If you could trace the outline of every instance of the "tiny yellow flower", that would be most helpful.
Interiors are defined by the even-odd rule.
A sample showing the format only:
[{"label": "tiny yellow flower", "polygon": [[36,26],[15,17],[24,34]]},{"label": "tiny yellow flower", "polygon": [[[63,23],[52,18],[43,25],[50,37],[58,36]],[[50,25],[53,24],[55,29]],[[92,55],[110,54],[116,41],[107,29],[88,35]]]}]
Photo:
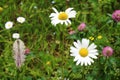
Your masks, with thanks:
[{"label": "tiny yellow flower", "polygon": [[1,8],[0,6],[0,12],[4,11],[3,10],[2,6]]},{"label": "tiny yellow flower", "polygon": [[48,61],[47,60],[46,65],[50,65],[51,63],[52,62]]},{"label": "tiny yellow flower", "polygon": [[101,39],[103,37],[100,35],[96,38]]},{"label": "tiny yellow flower", "polygon": [[92,37],[89,37],[90,40],[94,40],[94,37],[90,36]]}]

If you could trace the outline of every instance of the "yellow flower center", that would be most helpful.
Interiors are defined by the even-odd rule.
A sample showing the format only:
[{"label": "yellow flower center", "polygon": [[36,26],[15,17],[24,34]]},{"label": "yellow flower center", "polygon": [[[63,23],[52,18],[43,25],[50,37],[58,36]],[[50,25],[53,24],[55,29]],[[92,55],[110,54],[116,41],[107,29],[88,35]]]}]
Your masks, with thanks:
[{"label": "yellow flower center", "polygon": [[60,12],[60,14],[58,16],[59,19],[62,20],[66,20],[68,18],[68,14],[67,14],[64,12]]},{"label": "yellow flower center", "polygon": [[82,57],[86,57],[88,54],[88,50],[85,48],[81,48],[79,52],[79,53]]},{"label": "yellow flower center", "polygon": [[12,24],[8,24],[8,27],[12,26],[10,25]]},{"label": "yellow flower center", "polygon": [[23,19],[19,19],[20,23],[22,20]]}]

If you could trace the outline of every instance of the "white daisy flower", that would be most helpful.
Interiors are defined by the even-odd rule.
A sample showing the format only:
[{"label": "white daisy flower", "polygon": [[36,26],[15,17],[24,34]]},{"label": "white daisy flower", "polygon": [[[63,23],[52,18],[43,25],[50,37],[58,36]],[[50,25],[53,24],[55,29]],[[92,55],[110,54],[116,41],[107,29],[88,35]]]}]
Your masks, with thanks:
[{"label": "white daisy flower", "polygon": [[90,46],[89,44],[89,40],[87,39],[82,39],[81,43],[78,39],[77,42],[72,43],[74,44],[74,48],[72,45],[70,48],[71,55],[70,53],[70,55],[75,57],[74,60],[75,61],[77,61],[76,64],[77,65],[81,64],[81,66],[86,65],[84,66],[91,65],[91,63],[95,62],[92,60],[94,59],[92,58],[97,59],[98,51],[96,48],[97,47],[93,42]]},{"label": "white daisy flower", "polygon": [[20,36],[19,33],[13,33],[12,37],[16,39],[19,39]]},{"label": "white daisy flower", "polygon": [[18,17],[17,20],[20,24],[21,23],[25,22],[25,18],[23,17]]},{"label": "white daisy flower", "polygon": [[72,9],[74,8],[69,8],[64,11],[66,12],[62,11],[64,12],[58,12],[54,7],[52,8],[55,12],[56,13],[51,13],[49,17],[51,18],[51,23],[56,26],[57,24],[61,23],[61,24],[65,23],[65,25],[71,24],[71,20],[70,22],[69,18],[74,18],[76,14],[76,11]]},{"label": "white daisy flower", "polygon": [[5,23],[5,28],[8,29],[12,28],[13,26],[13,22],[9,21]]}]

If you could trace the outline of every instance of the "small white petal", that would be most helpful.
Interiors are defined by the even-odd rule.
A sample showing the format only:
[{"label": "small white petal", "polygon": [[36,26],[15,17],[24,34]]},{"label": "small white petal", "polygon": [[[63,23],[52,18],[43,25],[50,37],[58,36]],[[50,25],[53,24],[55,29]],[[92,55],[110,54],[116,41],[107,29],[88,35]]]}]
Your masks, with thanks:
[{"label": "small white petal", "polygon": [[89,52],[89,54],[91,54],[97,56],[99,54],[96,52]]},{"label": "small white petal", "polygon": [[74,47],[71,47],[70,50],[71,53],[77,53],[78,51],[79,50]]},{"label": "small white petal", "polygon": [[78,57],[76,57],[75,56],[74,61],[77,61],[78,59]]},{"label": "small white petal", "polygon": [[73,42],[74,46],[79,49],[80,47],[78,43],[77,42]]},{"label": "small white petal", "polygon": [[93,42],[88,48],[88,50],[95,49],[97,47]]},{"label": "small white petal", "polygon": [[56,8],[52,7],[52,8],[55,12],[56,13],[58,14],[58,12]]},{"label": "small white petal", "polygon": [[65,25],[68,25],[68,23],[69,22],[65,21]]},{"label": "small white petal", "polygon": [[89,57],[96,59],[97,59],[97,56],[94,54],[89,54]]},{"label": "small white petal", "polygon": [[77,41],[77,45],[78,43],[79,47],[81,47],[81,43],[78,39]]},{"label": "small white petal", "polygon": [[56,16],[56,13],[51,13],[49,17],[52,17]]},{"label": "small white petal", "polygon": [[68,10],[67,8],[65,12],[68,13],[74,8],[68,8]]},{"label": "small white petal", "polygon": [[69,16],[69,18],[75,18],[76,14],[76,11],[72,11],[68,14]]},{"label": "small white petal", "polygon": [[76,65],[79,65],[80,64],[80,60],[79,59],[76,63]]},{"label": "small white petal", "polygon": [[87,66],[87,61],[85,59],[83,62],[83,65]]},{"label": "small white petal", "polygon": [[91,63],[88,59],[88,65],[91,65]]},{"label": "small white petal", "polygon": [[81,66],[83,66],[84,62],[82,60],[81,62]]},{"label": "small white petal", "polygon": [[69,8],[64,12],[67,13],[69,18],[74,18],[76,16],[76,12],[77,11],[73,10],[73,8]]},{"label": "small white petal", "polygon": [[88,48],[89,42],[89,40],[87,39],[82,39],[82,47],[84,48]]},{"label": "small white petal", "polygon": [[94,63],[93,59],[90,58],[90,62]]},{"label": "small white petal", "polygon": [[68,18],[67,22],[70,24],[71,24],[71,22]]},{"label": "small white petal", "polygon": [[69,55],[71,56],[75,56],[77,55],[73,53],[71,54]]},{"label": "small white petal", "polygon": [[64,21],[59,22],[63,25]]},{"label": "small white petal", "polygon": [[73,50],[71,50],[69,51],[73,54],[78,54],[77,51]]},{"label": "small white petal", "polygon": [[59,20],[52,20],[51,23],[56,26],[59,22]]},{"label": "small white petal", "polygon": [[99,52],[95,49],[93,50],[89,50],[89,53],[95,53]]}]

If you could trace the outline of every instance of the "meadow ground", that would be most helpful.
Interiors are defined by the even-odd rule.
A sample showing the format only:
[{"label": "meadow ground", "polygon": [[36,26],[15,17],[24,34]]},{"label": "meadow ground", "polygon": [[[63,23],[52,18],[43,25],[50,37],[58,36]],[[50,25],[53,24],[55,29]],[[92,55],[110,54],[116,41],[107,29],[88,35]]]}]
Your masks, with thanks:
[{"label": "meadow ground", "polygon": [[[0,3],[0,80],[120,80],[120,13],[119,8],[120,10],[120,0],[1,0]],[[52,23],[50,15],[55,11],[53,7],[57,9],[58,12],[63,11],[69,8],[73,8],[74,12],[73,12],[75,16],[69,15],[75,18],[70,18],[71,24],[66,23],[62,24],[56,20]],[[18,59],[19,48],[17,53],[16,54],[17,58],[14,59],[15,54],[13,49],[13,45],[17,39],[15,39],[18,35],[13,37],[13,33],[19,33],[21,39],[24,43],[26,47],[25,50],[27,49],[26,54],[21,54],[25,56],[25,60],[22,64],[21,62],[24,57]],[[95,43],[95,45],[90,49],[93,49],[94,55],[93,54],[89,60],[89,58],[85,59],[86,55],[88,58],[91,51],[87,48],[82,47],[86,46],[89,39],[90,44]],[[62,15],[56,18],[65,20],[69,16],[64,12]],[[19,17],[23,17],[26,21],[18,20],[16,19]],[[81,45],[76,43],[77,40],[83,41]],[[70,47],[73,46],[73,41],[76,48]],[[113,14],[116,9],[117,11],[113,17]],[[17,47],[22,49],[24,47],[22,46]],[[7,24],[8,21],[11,21],[12,23]],[[79,50],[79,54],[78,56],[77,50]],[[15,63],[16,60],[16,65]],[[93,62],[95,63],[90,63]]]}]

